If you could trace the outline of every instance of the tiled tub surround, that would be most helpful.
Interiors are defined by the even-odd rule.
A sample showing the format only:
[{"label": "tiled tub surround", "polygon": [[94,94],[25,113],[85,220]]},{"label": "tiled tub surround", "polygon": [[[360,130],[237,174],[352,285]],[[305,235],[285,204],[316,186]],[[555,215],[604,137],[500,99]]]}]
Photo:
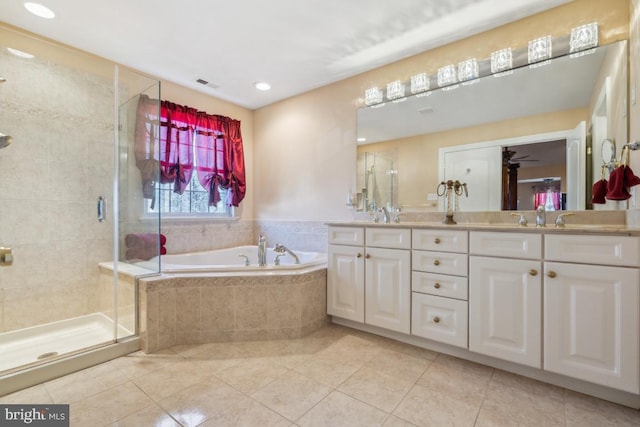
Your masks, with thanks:
[{"label": "tiled tub surround", "polygon": [[220,342],[291,339],[303,337],[327,324],[326,305],[326,267],[292,273],[268,274],[215,274],[204,276],[159,276],[140,279],[138,291],[139,299],[140,333],[143,351],[147,353],[155,352],[179,344],[191,344]]}]

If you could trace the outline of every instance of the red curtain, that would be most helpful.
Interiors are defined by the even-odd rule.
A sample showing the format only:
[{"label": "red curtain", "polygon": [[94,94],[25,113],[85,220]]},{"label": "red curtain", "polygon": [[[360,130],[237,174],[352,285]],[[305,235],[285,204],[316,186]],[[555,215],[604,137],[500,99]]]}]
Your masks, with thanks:
[{"label": "red curtain", "polygon": [[561,206],[561,193],[557,192],[546,191],[544,192],[535,193],[534,198],[534,210],[538,208],[539,205],[545,206],[547,202],[547,198],[551,198],[553,205],[555,210],[560,210]]},{"label": "red curtain", "polygon": [[[237,207],[244,197],[246,192],[245,170],[243,148],[240,126],[242,122],[223,116],[213,115],[166,101],[160,101],[160,118],[157,117],[158,102],[142,95],[138,104],[135,148],[137,165],[143,177],[144,198],[153,198],[153,182],[174,183],[174,191],[182,195],[191,178],[193,171],[193,144],[195,140],[197,176],[200,183],[209,193],[209,205],[216,205],[220,200],[219,188],[228,189],[231,194],[226,203]],[[159,178],[149,177],[147,170],[152,170],[159,167]]]}]

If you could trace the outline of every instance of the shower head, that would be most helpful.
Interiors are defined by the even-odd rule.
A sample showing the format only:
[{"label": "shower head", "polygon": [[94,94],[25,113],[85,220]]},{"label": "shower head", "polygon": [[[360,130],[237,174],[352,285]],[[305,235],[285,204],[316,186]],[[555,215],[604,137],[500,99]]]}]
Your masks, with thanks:
[{"label": "shower head", "polygon": [[8,135],[3,135],[5,134],[0,133],[0,149],[4,148],[11,144],[12,140],[12,137]]}]

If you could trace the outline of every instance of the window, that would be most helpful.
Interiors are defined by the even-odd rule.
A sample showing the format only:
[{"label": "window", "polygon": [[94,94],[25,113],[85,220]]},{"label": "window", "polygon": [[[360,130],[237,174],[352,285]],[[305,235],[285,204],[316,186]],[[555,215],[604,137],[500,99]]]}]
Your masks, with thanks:
[{"label": "window", "polygon": [[246,190],[243,150],[240,121],[217,115],[211,115],[187,106],[182,106],[166,101],[159,101],[141,94],[138,104],[136,123],[135,146],[136,165],[140,171],[143,196],[145,200],[144,215],[161,213],[170,217],[213,216],[230,216],[245,196]]}]

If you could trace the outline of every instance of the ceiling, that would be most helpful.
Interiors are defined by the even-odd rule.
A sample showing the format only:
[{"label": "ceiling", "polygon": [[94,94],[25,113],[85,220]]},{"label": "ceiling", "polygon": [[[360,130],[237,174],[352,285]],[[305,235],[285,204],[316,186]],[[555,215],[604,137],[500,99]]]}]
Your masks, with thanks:
[{"label": "ceiling", "polygon": [[[34,0],[49,7],[57,16],[53,19],[38,18],[24,9],[22,0],[1,0],[0,5],[0,20],[6,23],[103,57],[118,63],[234,103],[250,109],[255,109],[361,73],[444,44],[473,35],[571,1],[567,0],[311,0],[245,0],[223,1],[197,0],[174,1],[162,0],[119,0],[97,1],[59,0]],[[262,92],[255,89],[254,82],[265,81],[271,84],[272,90]],[[209,85],[198,84],[197,79],[208,81]]]}]

